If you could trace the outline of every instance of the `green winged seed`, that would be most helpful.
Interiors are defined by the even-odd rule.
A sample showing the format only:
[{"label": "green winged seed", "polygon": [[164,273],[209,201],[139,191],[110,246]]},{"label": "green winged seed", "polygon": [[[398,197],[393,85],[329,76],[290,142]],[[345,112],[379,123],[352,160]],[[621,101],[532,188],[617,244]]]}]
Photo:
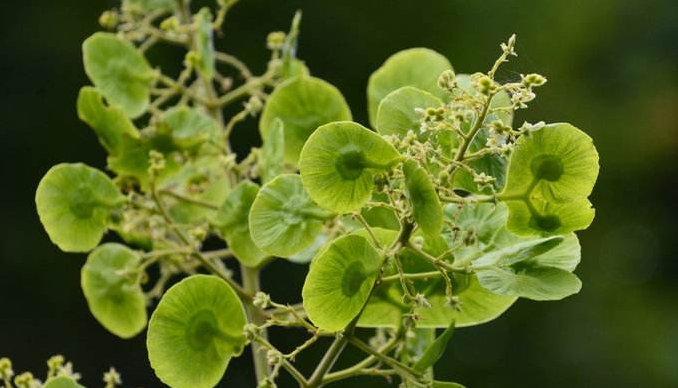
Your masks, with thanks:
[{"label": "green winged seed", "polygon": [[[501,202],[495,203],[479,203],[449,204],[444,207],[444,218],[451,224],[466,232],[473,233],[481,243],[488,245],[493,239],[495,235],[507,222],[508,212],[506,205]],[[450,236],[453,234],[449,233],[444,236]],[[450,241],[449,244],[454,244],[454,241]]]},{"label": "green winged seed", "polygon": [[328,219],[333,218],[334,214],[317,206],[306,192],[298,174],[282,174],[263,186],[252,203],[249,218],[250,235],[255,244],[263,251],[271,255],[286,258],[299,252],[313,243],[321,232],[323,223]]},{"label": "green winged seed", "polygon": [[242,181],[231,191],[216,215],[212,222],[217,228],[226,241],[230,249],[238,260],[245,265],[251,267],[255,267],[261,263],[268,255],[256,246],[251,237],[248,218],[252,204],[259,191],[259,186],[250,181]]},{"label": "green winged seed", "polygon": [[243,328],[247,322],[242,304],[233,289],[221,279],[208,275],[193,275],[172,286],[163,296],[150,319],[147,337],[147,346],[150,363],[156,374],[161,381],[173,388],[212,388],[220,381],[232,357],[240,355],[247,341],[243,333]]},{"label": "green winged seed", "polygon": [[35,201],[40,220],[52,241],[64,251],[69,252],[86,252],[97,246],[107,228],[111,212],[116,208],[124,203],[125,199],[108,176],[98,170],[80,163],[72,164],[62,163],[51,168],[41,180],[36,191]]},{"label": "green winged seed", "polygon": [[268,132],[276,119],[282,120],[285,129],[284,134],[284,162],[295,165],[298,161],[300,152],[305,142],[314,131],[320,126],[334,121],[351,120],[352,116],[348,105],[339,90],[330,84],[318,78],[307,76],[300,76],[288,80],[277,87],[270,96],[262,113],[259,125],[262,138],[267,138]]},{"label": "green winged seed", "polygon": [[416,161],[409,159],[404,163],[403,168],[405,176],[405,182],[409,199],[412,205],[414,219],[425,234],[435,236],[440,234],[443,226],[443,210],[434,186],[425,170],[418,165]]},{"label": "green winged seed", "polygon": [[131,118],[136,118],[145,112],[148,106],[150,97],[150,86],[157,75],[140,52],[129,42],[122,39],[111,33],[97,32],[83,42],[83,59],[85,70],[89,78],[111,104],[120,106],[125,113]]},{"label": "green winged seed", "polygon": [[81,272],[81,286],[91,312],[98,321],[109,331],[122,338],[130,338],[141,332],[146,325],[147,319],[145,296],[140,284],[142,277],[138,270],[141,259],[138,253],[121,244],[109,243],[98,247],[89,254],[87,261]]},{"label": "green winged seed", "polygon": [[401,161],[402,157],[393,146],[379,135],[354,122],[336,122],[321,126],[309,138],[302,150],[299,166],[303,183],[312,199],[324,208],[343,214],[358,209],[370,199],[374,186],[374,174],[390,170]]},{"label": "green winged seed", "polygon": [[319,253],[313,261],[302,290],[303,305],[311,321],[318,327],[326,331],[335,332],[343,330],[355,317],[362,309],[367,301],[381,266],[382,260],[380,255],[365,238],[354,235],[347,235],[334,240],[327,248]]},{"label": "green winged seed", "polygon": [[163,197],[169,214],[173,221],[180,224],[193,224],[207,221],[216,214],[216,209],[226,198],[229,192],[230,184],[227,171],[222,166],[219,156],[206,155],[189,161],[179,167],[176,172],[161,177],[160,189],[170,192],[201,202],[200,204],[193,203],[167,195]]},{"label": "green winged seed", "polygon": [[86,388],[81,385],[71,378],[67,376],[59,376],[48,379],[42,388]]},{"label": "green winged seed", "polygon": [[405,136],[409,130],[419,133],[422,116],[417,109],[436,108],[442,106],[443,102],[440,98],[426,91],[410,86],[406,86],[389,93],[379,104],[375,128],[381,135],[392,135]]},{"label": "green winged seed", "polygon": [[540,192],[548,201],[564,202],[589,196],[597,179],[599,168],[597,152],[591,138],[582,131],[567,123],[560,123],[548,125],[537,131],[521,137],[517,141],[511,157],[508,172],[505,195],[510,196],[525,195],[530,188],[536,185],[534,190]]},{"label": "green winged seed", "polygon": [[371,125],[376,128],[377,124],[378,107],[382,100],[393,91],[405,86],[412,86],[430,93],[441,98],[445,98],[445,92],[437,86],[438,77],[446,70],[452,70],[452,65],[444,56],[432,50],[425,48],[411,48],[397,53],[388,58],[381,67],[371,75],[368,82],[367,95],[369,119]]},{"label": "green winged seed", "polygon": [[528,201],[516,200],[505,201],[509,211],[507,227],[510,231],[519,235],[536,235],[549,236],[566,234],[574,231],[587,229],[592,222],[596,212],[587,198],[569,200],[571,202],[549,202],[538,196],[531,196]]},{"label": "green winged seed", "polygon": [[183,106],[170,109],[164,113],[159,124],[167,127],[174,145],[178,148],[186,150],[197,150],[198,147],[208,141],[219,142],[219,130],[218,125],[214,119],[194,109]]},{"label": "green winged seed", "polygon": [[102,145],[110,155],[120,154],[128,139],[138,139],[140,136],[138,130],[127,116],[123,110],[116,106],[109,106],[105,105],[102,94],[95,88],[86,86],[80,89],[77,102],[77,109],[79,118],[86,123],[93,129]]}]

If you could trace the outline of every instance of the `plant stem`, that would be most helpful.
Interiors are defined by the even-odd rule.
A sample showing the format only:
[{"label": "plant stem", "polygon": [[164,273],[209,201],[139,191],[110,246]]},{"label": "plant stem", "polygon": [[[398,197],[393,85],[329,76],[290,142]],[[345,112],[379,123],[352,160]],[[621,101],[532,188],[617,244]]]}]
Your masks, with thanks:
[{"label": "plant stem", "polygon": [[[265,353],[259,343],[252,342],[252,354],[254,362],[256,378],[258,382],[263,381],[271,372]],[[244,290],[249,294],[253,295],[260,290],[259,270],[250,268],[241,264],[241,271]],[[265,323],[261,313],[250,301],[244,305],[250,322],[260,327]],[[262,328],[261,337],[268,342],[268,337],[266,327]]]},{"label": "plant stem", "polygon": [[432,272],[412,273],[405,273],[397,275],[386,276],[381,278],[381,282],[385,282],[398,281],[402,278],[412,280],[426,280],[434,278],[441,276],[440,271],[430,271]]},{"label": "plant stem", "polygon": [[321,387],[324,383],[324,377],[334,364],[348,342],[347,336],[343,334],[338,334],[335,338],[334,342],[332,343],[308,381],[308,388],[316,388]]},{"label": "plant stem", "polygon": [[213,274],[217,276],[229,284],[239,296],[242,301],[246,304],[251,300],[254,294],[248,291],[242,287],[236,282],[226,273],[209,259],[205,257],[202,253],[197,251],[193,253],[193,256],[197,258],[205,268],[206,268]]},{"label": "plant stem", "polygon": [[478,117],[472,129],[466,135],[461,138],[462,142],[458,151],[454,159],[457,163],[463,161],[467,150],[476,135],[482,127],[484,121],[487,115],[490,103],[494,95],[495,94],[489,94],[481,112]]},{"label": "plant stem", "polygon": [[203,201],[196,199],[174,192],[170,190],[165,190],[161,189],[158,194],[166,195],[174,198],[181,201],[213,210],[219,210],[219,206],[214,204]]},{"label": "plant stem", "polygon": [[249,69],[244,63],[234,56],[226,53],[220,52],[216,52],[215,57],[217,61],[227,64],[237,69],[241,74],[244,79],[249,79],[253,76]]},{"label": "plant stem", "polygon": [[399,374],[404,375],[413,380],[417,381],[421,378],[421,374],[408,366],[391,357],[384,354],[377,350],[372,348],[361,340],[353,336],[348,339],[348,341],[357,348],[373,356],[396,370]]},{"label": "plant stem", "polygon": [[455,272],[464,274],[468,274],[467,268],[455,266],[439,258],[433,256],[413,244],[409,243],[406,246],[427,261],[432,265],[443,275],[445,270],[451,272]]},{"label": "plant stem", "polygon": [[[374,355],[370,355],[364,359],[351,367],[327,374],[323,380],[323,384],[327,384],[336,381],[355,376],[379,360]],[[377,351],[382,354],[387,354],[397,346],[400,342],[400,336],[396,335],[387,343],[379,349]],[[364,373],[368,375],[373,373]]]}]

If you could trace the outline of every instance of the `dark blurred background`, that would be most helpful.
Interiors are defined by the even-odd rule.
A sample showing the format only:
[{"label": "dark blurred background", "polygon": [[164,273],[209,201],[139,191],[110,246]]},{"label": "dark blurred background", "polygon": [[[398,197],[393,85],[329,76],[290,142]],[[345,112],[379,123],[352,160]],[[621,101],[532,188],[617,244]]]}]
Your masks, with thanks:
[{"label": "dark blurred background", "polygon": [[[499,53],[499,44],[515,32],[519,57],[504,66],[498,78],[505,81],[517,79],[520,73],[539,72],[550,79],[529,110],[518,114],[516,121],[571,122],[593,136],[601,156],[601,173],[592,200],[598,212],[592,228],[580,234],[584,259],[577,271],[585,286],[580,294],[555,303],[520,301],[499,319],[485,325],[458,330],[437,370],[438,377],[454,379],[472,388],[511,387],[643,387],[678,388],[678,249],[676,221],[678,137],[678,0],[540,0],[300,1],[244,0],[233,9],[219,44],[261,72],[268,55],[264,39],[271,30],[286,30],[296,8],[304,11],[299,53],[314,74],[336,85],[345,95],[358,122],[367,123],[365,89],[368,75],[396,50],[427,45],[449,57],[458,72],[487,71]],[[80,43],[98,28],[97,19],[102,11],[116,5],[111,1],[62,0],[0,1],[0,152],[3,183],[0,190],[0,356],[12,357],[17,372],[29,370],[43,374],[47,357],[62,352],[83,375],[83,383],[91,387],[103,386],[99,376],[113,364],[121,371],[126,386],[160,387],[147,362],[143,335],[126,342],[106,332],[90,315],[79,287],[79,270],[86,256],[61,253],[50,241],[40,225],[34,207],[34,191],[41,176],[55,163],[82,161],[103,169],[106,156],[91,131],[76,118],[75,101],[79,87],[88,83],[80,61]],[[286,295],[300,288],[305,268],[279,262],[263,274],[271,292]],[[222,386],[254,386],[247,356],[231,365]],[[358,379],[344,386],[384,387],[380,379]],[[256,134],[255,121],[237,130]],[[274,338],[289,344],[283,333],[273,332]],[[255,142],[245,139],[240,149],[248,149]],[[313,356],[301,358],[307,371]]]}]

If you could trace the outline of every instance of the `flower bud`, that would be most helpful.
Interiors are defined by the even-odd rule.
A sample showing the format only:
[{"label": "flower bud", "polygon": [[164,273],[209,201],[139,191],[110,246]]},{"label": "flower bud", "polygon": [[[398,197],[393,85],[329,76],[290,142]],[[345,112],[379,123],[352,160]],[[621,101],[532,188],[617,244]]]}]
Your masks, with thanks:
[{"label": "flower bud", "polygon": [[99,24],[104,28],[108,30],[113,30],[118,25],[119,19],[117,12],[114,10],[108,10],[103,12],[100,16],[98,20]]},{"label": "flower bud", "polygon": [[456,73],[452,70],[445,70],[439,77],[437,81],[438,87],[451,93],[453,89],[456,88]]},{"label": "flower bud", "polygon": [[270,50],[278,50],[282,49],[286,38],[285,32],[280,31],[276,31],[268,34],[266,42],[267,48]]}]

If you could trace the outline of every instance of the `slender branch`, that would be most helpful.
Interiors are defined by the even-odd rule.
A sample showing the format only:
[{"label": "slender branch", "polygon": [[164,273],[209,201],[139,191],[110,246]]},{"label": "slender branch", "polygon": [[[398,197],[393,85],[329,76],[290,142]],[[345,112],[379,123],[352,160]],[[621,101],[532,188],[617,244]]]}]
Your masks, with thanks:
[{"label": "slender branch", "polygon": [[231,118],[226,125],[224,131],[226,139],[227,137],[228,139],[231,133],[236,124],[246,119],[250,113],[247,109],[241,111],[233,116]]},{"label": "slender branch", "polygon": [[226,15],[230,8],[238,2],[238,0],[230,0],[232,1],[222,2],[217,12],[217,15],[213,24],[213,30],[219,30],[223,24]]},{"label": "slender branch", "polygon": [[192,198],[175,192],[170,190],[162,189],[158,191],[160,194],[169,196],[184,202],[192,204],[206,208],[214,210],[219,210],[220,207],[211,203]]},{"label": "slender branch", "polygon": [[322,386],[324,377],[334,364],[336,360],[345,347],[348,342],[347,336],[341,333],[336,336],[334,341],[323,357],[311,376],[308,380],[308,387],[313,388]]},{"label": "slender branch", "polygon": [[274,77],[274,71],[269,71],[260,77],[252,78],[242,85],[231,91],[223,95],[215,102],[211,103],[209,107],[222,107],[227,105],[234,101],[252,93],[253,91],[262,87]]},{"label": "slender branch", "polygon": [[379,241],[374,234],[370,225],[369,224],[360,212],[355,212],[352,214],[352,218],[358,221],[364,228],[367,232],[376,248],[379,249],[381,248],[381,245]]},{"label": "slender branch", "polygon": [[439,271],[429,271],[431,272],[413,273],[405,273],[401,274],[382,277],[381,280],[382,283],[387,282],[399,281],[401,278],[413,280],[426,280],[437,277],[441,275]]},{"label": "slender branch", "polygon": [[294,360],[299,353],[300,353],[312,345],[317,341],[320,336],[316,334],[312,336],[302,344],[301,345],[296,347],[293,351],[284,355],[286,359]]},{"label": "slender branch", "polygon": [[357,337],[351,336],[348,340],[352,345],[366,353],[371,355],[397,371],[399,375],[403,375],[414,381],[418,381],[422,378],[422,374],[416,371],[410,367],[393,358],[382,353],[377,350],[372,348]]},{"label": "slender branch", "polygon": [[239,71],[241,75],[245,80],[249,79],[253,76],[251,72],[244,62],[240,61],[237,57],[226,53],[220,52],[216,52],[215,55],[216,60],[220,62],[231,66]]},{"label": "slender branch", "polygon": [[[323,380],[323,385],[332,382],[355,376],[357,374],[362,370],[369,367],[379,360],[373,355],[368,355],[365,359],[352,366],[332,373],[328,373]],[[392,350],[397,347],[400,342],[400,333],[394,336],[390,341],[376,351],[382,354],[387,354]]]},{"label": "slender branch", "polygon": [[229,249],[222,249],[218,250],[210,251],[202,252],[202,253],[204,257],[211,260],[214,259],[223,259],[232,258],[233,256],[233,252]]},{"label": "slender branch", "polygon": [[252,300],[254,294],[246,290],[235,281],[231,277],[231,276],[223,271],[223,269],[216,265],[211,260],[207,258],[200,252],[193,252],[193,256],[197,258],[203,266],[209,270],[213,274],[217,276],[228,283],[234,290],[238,294],[242,301],[246,304]]},{"label": "slender branch", "polygon": [[467,268],[461,268],[453,265],[440,258],[435,257],[416,246],[408,242],[407,247],[412,250],[427,261],[436,268],[440,272],[444,272],[445,270],[451,272],[455,272],[464,274],[468,274]]},{"label": "slender branch", "polygon": [[490,102],[494,94],[490,93],[488,96],[486,101],[479,116],[474,124],[473,128],[467,134],[461,138],[462,142],[454,159],[455,161],[460,162],[464,160],[465,154],[468,148],[476,135],[480,130],[486,117],[489,108]]},{"label": "slender branch", "polygon": [[284,358],[280,361],[284,369],[299,383],[300,388],[304,388],[308,387],[308,382],[303,374],[290,362]]},{"label": "slender branch", "polygon": [[481,203],[496,203],[498,199],[503,200],[510,196],[490,195],[471,195],[464,197],[451,197],[441,196],[440,199],[442,202],[462,204]]},{"label": "slender branch", "polygon": [[[306,378],[284,355],[277,360],[282,367],[298,382],[300,388],[308,388],[309,386],[308,380]],[[278,349],[273,345],[266,339],[258,336],[255,340],[261,347],[266,349],[273,350],[279,353]],[[277,369],[275,369],[272,374],[268,375],[264,377],[277,376]],[[266,357],[263,358],[266,360]]]},{"label": "slender branch", "polygon": [[[271,371],[265,353],[261,351],[261,344],[257,343],[252,343],[252,353],[257,381],[260,382],[270,375]],[[241,270],[243,285],[245,292],[253,295],[260,290],[259,270],[254,269],[241,265]],[[250,299],[249,303],[245,303],[245,309],[249,318],[250,322],[258,326],[262,326],[264,322],[262,315],[258,308],[252,304]],[[266,328],[262,327],[261,339],[267,341],[268,337]]]}]

